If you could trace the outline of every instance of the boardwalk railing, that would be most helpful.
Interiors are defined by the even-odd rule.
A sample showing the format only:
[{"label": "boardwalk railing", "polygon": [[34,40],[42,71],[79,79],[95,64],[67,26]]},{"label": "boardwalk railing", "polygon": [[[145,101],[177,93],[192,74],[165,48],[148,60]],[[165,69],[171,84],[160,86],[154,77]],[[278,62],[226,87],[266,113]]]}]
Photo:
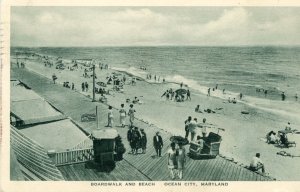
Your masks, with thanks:
[{"label": "boardwalk railing", "polygon": [[88,148],[84,149],[75,149],[75,150],[59,152],[55,153],[55,162],[56,166],[67,165],[69,164],[80,163],[92,160],[94,156],[94,153],[93,148]]},{"label": "boardwalk railing", "polygon": [[73,150],[80,149],[84,149],[91,148],[93,144],[91,137],[92,139],[92,135],[90,135],[92,134],[88,135],[86,139],[80,142],[72,148],[70,149]]}]

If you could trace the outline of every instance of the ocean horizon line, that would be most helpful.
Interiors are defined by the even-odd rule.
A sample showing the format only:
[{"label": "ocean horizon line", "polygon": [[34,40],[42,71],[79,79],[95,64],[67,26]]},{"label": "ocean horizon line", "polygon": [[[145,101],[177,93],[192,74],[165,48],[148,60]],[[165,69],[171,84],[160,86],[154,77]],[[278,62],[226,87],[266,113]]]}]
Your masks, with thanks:
[{"label": "ocean horizon line", "polygon": [[187,47],[201,47],[206,48],[204,47],[213,48],[217,48],[228,47],[232,48],[249,47],[255,48],[256,47],[262,48],[260,47],[272,47],[291,48],[300,48],[300,45],[103,45],[99,46],[10,46],[10,48],[124,48],[128,47],[132,48],[145,47]]}]

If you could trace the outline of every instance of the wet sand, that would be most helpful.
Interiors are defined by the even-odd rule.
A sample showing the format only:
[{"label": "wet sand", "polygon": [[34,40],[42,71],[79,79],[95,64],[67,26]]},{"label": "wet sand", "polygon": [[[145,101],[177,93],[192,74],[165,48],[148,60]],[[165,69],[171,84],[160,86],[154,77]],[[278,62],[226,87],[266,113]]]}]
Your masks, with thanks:
[{"label": "wet sand", "polygon": [[[178,89],[179,85],[171,83],[150,83],[143,81],[137,81],[136,85],[125,84],[123,93],[116,92],[111,90],[111,95],[106,95],[109,104],[119,109],[120,104],[124,102],[127,111],[130,105],[125,102],[127,98],[133,99],[136,96],[144,103],[135,105],[136,113],[136,118],[144,120],[176,135],[184,135],[184,122],[188,116],[197,117],[199,122],[205,117],[208,123],[214,124],[218,127],[224,128],[226,130],[219,133],[223,136],[220,150],[222,154],[235,159],[235,160],[248,165],[251,159],[256,152],[260,152],[262,160],[265,162],[266,170],[271,176],[279,180],[300,180],[300,163],[299,165],[300,156],[295,158],[279,156],[276,153],[283,150],[294,155],[300,155],[299,146],[286,149],[281,149],[274,146],[266,144],[263,139],[268,131],[272,130],[277,131],[283,129],[288,121],[292,122],[292,128],[297,128],[295,125],[299,125],[299,119],[269,112],[255,108],[252,108],[242,103],[233,104],[221,99],[211,96],[211,97],[201,94],[196,94],[191,90],[192,101],[180,102],[168,101],[160,96],[169,88]],[[57,70],[54,65],[52,68],[47,67],[39,60],[26,61],[26,68],[49,78],[55,73],[58,78],[56,82],[61,83],[65,81],[74,82],[76,90],[83,94],[92,96],[92,78],[83,78],[83,69],[79,69],[75,71],[66,70]],[[96,71],[98,79],[95,81],[101,81],[106,82],[105,77],[115,71],[110,69],[101,71],[98,67]],[[216,110],[216,113],[197,113],[193,111],[198,103],[201,110],[209,108],[211,109],[220,108],[224,108],[221,110]],[[81,92],[81,82],[89,82],[89,92]],[[289,139],[300,143],[300,134],[293,135],[289,134]],[[114,114],[116,126],[119,122],[119,114]],[[241,111],[248,111],[250,114],[241,114]],[[131,77],[126,74],[127,78],[127,84]],[[96,94],[96,98],[99,99],[99,94]],[[107,87],[112,89],[112,85]],[[211,129],[211,131],[216,131],[216,129]]]}]

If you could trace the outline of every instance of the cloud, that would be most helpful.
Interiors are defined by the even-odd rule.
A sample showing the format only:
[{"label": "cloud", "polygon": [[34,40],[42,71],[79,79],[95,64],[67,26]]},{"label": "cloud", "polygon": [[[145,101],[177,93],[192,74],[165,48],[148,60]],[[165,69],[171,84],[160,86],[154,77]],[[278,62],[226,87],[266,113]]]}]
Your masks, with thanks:
[{"label": "cloud", "polygon": [[238,7],[234,8],[224,8],[223,11],[214,11],[214,17],[201,17],[201,7],[198,12],[185,12],[185,14],[176,14],[176,12],[180,13],[181,8],[173,9],[174,14],[167,14],[162,7],[159,11],[151,8],[118,8],[112,9],[98,8],[46,8],[38,7],[28,11],[17,9],[12,11],[12,20],[11,27],[12,45],[35,46],[97,46],[110,45],[114,46],[123,45],[246,45],[269,44],[300,44],[299,36],[300,30],[300,23],[299,14],[295,15],[295,13],[280,15],[281,11],[268,10],[277,17],[269,17],[254,9]]}]

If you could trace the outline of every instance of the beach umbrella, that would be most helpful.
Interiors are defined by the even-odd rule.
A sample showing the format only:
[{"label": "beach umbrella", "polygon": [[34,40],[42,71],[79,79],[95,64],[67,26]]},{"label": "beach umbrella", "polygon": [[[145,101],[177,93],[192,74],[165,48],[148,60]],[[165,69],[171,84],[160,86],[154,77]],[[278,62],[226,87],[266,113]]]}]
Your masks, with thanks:
[{"label": "beach umbrella", "polygon": [[104,87],[108,86],[103,82],[97,82],[96,84],[100,86]]},{"label": "beach umbrella", "polygon": [[187,90],[185,89],[177,89],[175,92],[180,95],[186,94],[187,92]]}]

